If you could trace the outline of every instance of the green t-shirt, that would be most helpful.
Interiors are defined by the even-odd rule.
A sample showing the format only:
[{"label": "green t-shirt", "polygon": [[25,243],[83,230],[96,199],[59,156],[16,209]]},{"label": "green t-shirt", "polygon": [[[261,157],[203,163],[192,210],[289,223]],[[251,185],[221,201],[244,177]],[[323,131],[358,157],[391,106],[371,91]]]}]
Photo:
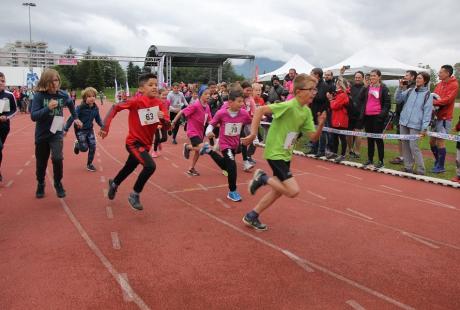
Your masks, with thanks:
[{"label": "green t-shirt", "polygon": [[300,132],[311,132],[315,131],[312,113],[309,107],[305,105],[303,107],[295,98],[288,101],[269,105],[272,112],[273,120],[269,129],[266,141],[264,156],[265,159],[291,161],[293,150]]}]

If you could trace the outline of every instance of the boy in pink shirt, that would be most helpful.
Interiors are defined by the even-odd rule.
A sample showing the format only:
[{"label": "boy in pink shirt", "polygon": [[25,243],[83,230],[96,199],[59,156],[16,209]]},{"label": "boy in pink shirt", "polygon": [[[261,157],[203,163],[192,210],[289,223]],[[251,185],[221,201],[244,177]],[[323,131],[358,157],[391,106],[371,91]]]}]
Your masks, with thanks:
[{"label": "boy in pink shirt", "polygon": [[189,105],[178,113],[172,122],[172,128],[176,122],[180,120],[181,115],[183,114],[187,120],[187,136],[190,140],[190,144],[184,142],[183,151],[184,159],[190,159],[190,153],[193,149],[194,153],[191,168],[186,172],[192,176],[199,176],[199,173],[196,171],[195,166],[199,157],[199,152],[203,142],[205,127],[212,119],[210,108],[208,104],[210,94],[210,90],[205,90],[201,95],[200,99]]},{"label": "boy in pink shirt", "polygon": [[243,200],[237,190],[236,182],[237,176],[237,172],[235,159],[235,155],[240,145],[240,134],[244,126],[251,123],[251,118],[248,112],[241,107],[244,105],[243,90],[238,84],[231,84],[229,90],[229,100],[226,104],[226,108],[221,108],[214,116],[206,130],[206,134],[208,138],[214,137],[213,129],[217,126],[220,126],[219,139],[219,145],[222,155],[212,150],[208,143],[204,144],[200,152],[201,156],[206,153],[209,154],[219,167],[227,173],[229,187],[229,191],[227,198],[236,202]]}]

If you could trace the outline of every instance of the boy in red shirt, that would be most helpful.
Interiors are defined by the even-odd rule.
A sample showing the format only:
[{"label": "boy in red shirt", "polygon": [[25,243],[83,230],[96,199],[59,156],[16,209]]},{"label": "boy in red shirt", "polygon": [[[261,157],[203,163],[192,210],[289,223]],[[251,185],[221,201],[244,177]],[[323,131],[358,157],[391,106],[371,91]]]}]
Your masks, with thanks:
[{"label": "boy in red shirt", "polygon": [[149,153],[152,144],[155,131],[160,123],[164,126],[169,126],[169,117],[166,109],[163,105],[160,99],[157,98],[158,92],[157,77],[153,74],[147,73],[140,76],[139,81],[139,89],[143,96],[136,97],[126,102],[114,105],[108,113],[104,121],[104,127],[101,128],[99,135],[104,139],[108,134],[111,122],[117,113],[125,109],[129,109],[129,132],[126,141],[126,146],[129,156],[123,168],[120,170],[115,178],[109,180],[108,198],[113,201],[118,187],[136,168],[138,164],[142,165],[143,169],[139,175],[133,189],[133,192],[129,195],[128,200],[133,209],[139,210],[143,210],[139,196],[145,184],[156,169],[156,165]]}]

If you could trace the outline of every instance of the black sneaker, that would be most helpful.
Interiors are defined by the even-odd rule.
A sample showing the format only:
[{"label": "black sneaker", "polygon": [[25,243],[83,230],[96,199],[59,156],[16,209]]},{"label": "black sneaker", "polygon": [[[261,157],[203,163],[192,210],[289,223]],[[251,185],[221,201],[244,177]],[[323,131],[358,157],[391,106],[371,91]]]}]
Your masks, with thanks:
[{"label": "black sneaker", "polygon": [[66,193],[61,182],[59,182],[54,184],[56,192],[58,198],[64,198],[66,195]]},{"label": "black sneaker", "polygon": [[44,197],[45,193],[45,183],[38,183],[37,186],[36,194],[36,198],[38,198],[39,199]]},{"label": "black sneaker", "polygon": [[335,164],[336,163],[340,163],[345,160],[345,156],[343,155],[341,155],[337,157],[334,159]]},{"label": "black sneaker", "polygon": [[313,156],[316,158],[324,157],[325,155],[325,153],[317,153],[317,154]]},{"label": "black sneaker", "polygon": [[330,159],[328,160],[334,159],[338,157],[338,155],[334,153],[332,153],[328,155],[327,154],[326,159]]},{"label": "black sneaker", "polygon": [[267,230],[267,225],[263,224],[259,221],[258,217],[252,220],[247,217],[247,215],[245,215],[242,220],[248,226],[253,228],[257,230],[263,231]]},{"label": "black sneaker", "polygon": [[174,145],[178,144],[175,138],[174,140],[173,138],[172,143],[172,144],[176,144]]},{"label": "black sneaker", "polygon": [[79,153],[79,145],[78,140],[75,140],[74,144],[74,148],[73,150],[76,155],[80,154]]},{"label": "black sneaker", "polygon": [[374,166],[377,170],[378,169],[384,168],[384,164],[383,161],[378,161],[378,163]]},{"label": "black sneaker", "polygon": [[93,164],[88,164],[87,166],[87,170],[92,172],[96,172],[97,170]]},{"label": "black sneaker", "polygon": [[128,200],[132,208],[139,211],[143,210],[143,207],[141,203],[140,204],[140,199],[139,194],[130,193],[129,197],[128,195]]},{"label": "black sneaker", "polygon": [[261,169],[258,169],[254,172],[253,177],[248,186],[248,189],[251,195],[254,195],[258,188],[259,188],[265,184],[262,179],[261,177],[267,174]]},{"label": "black sneaker", "polygon": [[373,164],[373,161],[369,160],[366,161],[366,162],[362,164],[363,169],[364,168],[367,168],[368,166]]},{"label": "black sneaker", "polygon": [[109,183],[108,198],[111,200],[113,200],[115,197],[117,191],[118,185],[115,184],[113,180],[114,179],[109,179]]},{"label": "black sneaker", "polygon": [[183,145],[183,157],[188,160],[190,157],[190,151],[187,147],[188,145],[189,144],[185,143]]}]

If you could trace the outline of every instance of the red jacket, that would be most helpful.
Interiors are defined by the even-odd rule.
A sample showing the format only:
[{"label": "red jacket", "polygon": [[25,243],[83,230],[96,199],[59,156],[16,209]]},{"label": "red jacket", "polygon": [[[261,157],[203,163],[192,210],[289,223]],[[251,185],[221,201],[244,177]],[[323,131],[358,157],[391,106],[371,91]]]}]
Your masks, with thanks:
[{"label": "red jacket", "polygon": [[433,100],[433,105],[439,107],[439,109],[436,113],[437,118],[440,120],[452,120],[456,96],[457,96],[459,87],[458,83],[455,77],[451,76],[447,82],[442,81],[435,86],[434,92],[440,96],[440,100]]},{"label": "red jacket", "polygon": [[[159,98],[151,98],[144,96],[138,96],[140,97],[135,97],[125,102],[112,106],[111,110],[108,113],[104,121],[104,126],[102,129],[108,133],[109,131],[111,122],[117,113],[125,109],[129,109],[128,124],[129,130],[128,135],[126,138],[126,144],[132,145],[135,143],[139,143],[148,150],[150,150],[153,140],[154,134],[159,124],[169,123],[169,115],[168,111]],[[160,120],[160,122],[149,125],[141,125],[140,117],[138,111],[142,109],[156,107],[157,105],[164,114],[164,120]]]},{"label": "red jacket", "polygon": [[338,90],[335,98],[330,102],[330,106],[332,111],[331,119],[331,123],[332,127],[339,128],[348,128],[348,122],[349,118],[348,117],[347,106],[349,103],[349,98],[347,93],[342,90]]}]

